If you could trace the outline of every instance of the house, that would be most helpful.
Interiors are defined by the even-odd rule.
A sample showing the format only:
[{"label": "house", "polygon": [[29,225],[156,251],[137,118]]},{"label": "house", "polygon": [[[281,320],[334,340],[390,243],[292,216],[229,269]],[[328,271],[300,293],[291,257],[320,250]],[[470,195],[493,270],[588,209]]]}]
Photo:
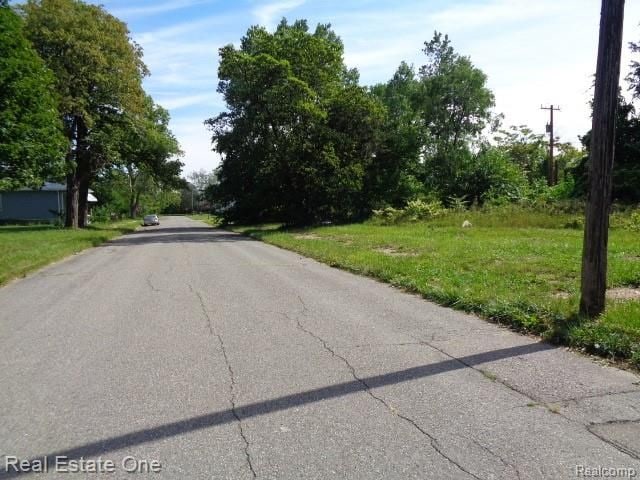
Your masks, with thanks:
[{"label": "house", "polygon": [[[17,221],[49,221],[53,222],[64,217],[65,209],[66,185],[52,182],[45,182],[43,186],[39,190],[27,189],[0,192],[0,222]],[[87,198],[90,205],[97,203],[97,199],[90,190]]]}]

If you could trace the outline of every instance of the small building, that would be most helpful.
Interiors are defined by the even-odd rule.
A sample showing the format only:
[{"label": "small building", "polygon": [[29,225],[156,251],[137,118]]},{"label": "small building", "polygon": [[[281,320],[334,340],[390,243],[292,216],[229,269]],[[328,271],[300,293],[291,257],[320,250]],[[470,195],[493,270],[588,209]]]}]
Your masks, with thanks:
[{"label": "small building", "polygon": [[[48,221],[53,222],[64,219],[65,209],[66,185],[52,182],[45,182],[43,186],[39,190],[27,189],[0,192],[0,222],[21,221]],[[97,199],[90,190],[87,198],[90,205],[97,203]]]}]

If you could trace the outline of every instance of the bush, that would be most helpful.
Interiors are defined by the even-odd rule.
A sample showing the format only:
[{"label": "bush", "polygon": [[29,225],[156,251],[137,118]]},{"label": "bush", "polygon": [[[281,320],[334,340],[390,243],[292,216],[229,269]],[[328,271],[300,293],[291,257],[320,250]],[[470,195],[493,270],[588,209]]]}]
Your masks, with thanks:
[{"label": "bush", "polygon": [[396,223],[402,216],[404,212],[402,209],[398,209],[391,207],[386,207],[382,209],[373,210],[373,219],[379,221],[379,223],[388,224]]},{"label": "bush", "polygon": [[640,231],[640,211],[636,211],[631,214],[628,228],[631,230],[636,231]]},{"label": "bush", "polygon": [[499,198],[504,198],[511,202],[519,200],[527,186],[526,178],[518,167],[512,163],[508,157],[501,150],[494,148],[488,148],[471,157],[460,174],[457,183],[460,189],[459,195],[464,195],[471,199],[472,203],[482,204],[492,199]]},{"label": "bush", "polygon": [[620,228],[631,231],[640,232],[640,210],[622,210],[624,211],[615,212],[612,214],[610,223],[613,228]]},{"label": "bush", "polygon": [[373,211],[373,220],[383,224],[392,224],[404,221],[413,221],[426,220],[438,217],[447,212],[447,210],[440,201],[426,201],[418,199],[408,201],[404,209],[398,209],[391,207],[387,207],[383,209]]},{"label": "bush", "polygon": [[111,206],[107,204],[108,205],[103,205],[94,207],[91,212],[91,222],[106,222],[111,220],[111,214],[112,210]]},{"label": "bush", "polygon": [[419,199],[408,201],[404,211],[404,216],[412,221],[430,219],[444,214],[446,210],[439,201],[426,202]]},{"label": "bush", "polygon": [[447,199],[447,206],[449,210],[456,212],[462,212],[467,210],[469,203],[466,199],[466,195],[464,196],[449,196]]}]

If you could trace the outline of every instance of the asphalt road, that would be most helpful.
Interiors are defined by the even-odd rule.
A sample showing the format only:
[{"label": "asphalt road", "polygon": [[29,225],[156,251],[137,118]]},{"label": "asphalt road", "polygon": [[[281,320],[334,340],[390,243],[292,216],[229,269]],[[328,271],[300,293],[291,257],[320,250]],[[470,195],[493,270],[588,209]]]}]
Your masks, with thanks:
[{"label": "asphalt road", "polygon": [[[442,308],[379,283],[325,266],[304,257],[184,218],[168,216],[159,227],[150,227],[68,259],[0,289],[0,478],[13,478],[17,460],[48,462],[49,473],[32,477],[89,478],[264,479],[549,479],[580,478],[585,469],[633,467],[640,476],[640,378],[560,348],[555,348],[468,315]],[[100,459],[103,467],[113,461],[114,473],[88,474]],[[54,473],[57,456],[59,467],[82,469],[84,474]],[[132,477],[125,469],[161,471]]]}]

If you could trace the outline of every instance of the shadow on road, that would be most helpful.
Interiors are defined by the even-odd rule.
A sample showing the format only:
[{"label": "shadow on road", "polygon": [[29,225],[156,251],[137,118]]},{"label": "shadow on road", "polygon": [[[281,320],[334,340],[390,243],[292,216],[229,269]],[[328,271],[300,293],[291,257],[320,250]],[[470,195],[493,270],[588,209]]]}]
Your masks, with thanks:
[{"label": "shadow on road", "polygon": [[169,227],[165,228],[161,227],[148,227],[118,238],[104,244],[104,246],[122,246],[156,244],[206,243],[222,242],[255,241],[248,237],[227,231],[214,229],[210,227]]},{"label": "shadow on road", "polygon": [[[49,465],[53,465],[57,456],[73,459],[92,457],[133,446],[176,436],[237,421],[235,414],[242,420],[288,409],[329,399],[336,398],[371,389],[405,382],[461,369],[480,364],[507,358],[534,353],[556,348],[548,344],[540,342],[531,344],[501,349],[443,361],[342,383],[241,406],[234,410],[230,409],[193,417],[187,419],[100,440],[91,443],[33,458],[29,461],[48,461]],[[0,468],[0,478],[12,478],[22,474]]]}]

